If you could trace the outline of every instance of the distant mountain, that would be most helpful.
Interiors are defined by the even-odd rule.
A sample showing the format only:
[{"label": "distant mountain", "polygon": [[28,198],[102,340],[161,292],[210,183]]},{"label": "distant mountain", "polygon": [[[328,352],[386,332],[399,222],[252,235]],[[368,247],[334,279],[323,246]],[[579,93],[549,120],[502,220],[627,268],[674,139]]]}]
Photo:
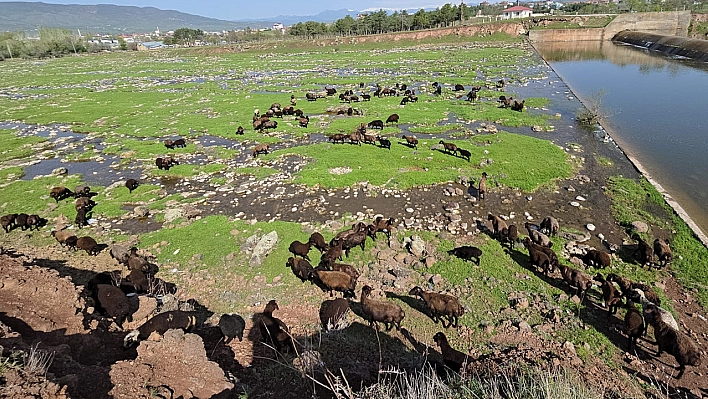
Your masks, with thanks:
[{"label": "distant mountain", "polygon": [[311,21],[329,23],[345,17],[349,15],[355,18],[360,11],[341,9],[339,10],[326,10],[315,15],[306,16],[286,15],[279,15],[281,16],[263,18],[246,20],[242,20],[239,22],[247,22],[251,21],[264,22],[279,22],[287,26],[289,26],[301,22]]},{"label": "distant mountain", "polygon": [[248,27],[254,28],[269,27],[273,24],[258,21],[240,22],[227,21],[193,15],[171,10],[162,10],[151,7],[117,6],[105,4],[93,5],[68,5],[50,4],[39,2],[0,2],[0,32],[7,31],[32,31],[39,27],[64,28],[73,30],[80,29],[84,32],[107,33],[134,33],[155,31],[157,27],[163,32],[182,28],[201,29],[205,31],[215,31],[241,29]]}]

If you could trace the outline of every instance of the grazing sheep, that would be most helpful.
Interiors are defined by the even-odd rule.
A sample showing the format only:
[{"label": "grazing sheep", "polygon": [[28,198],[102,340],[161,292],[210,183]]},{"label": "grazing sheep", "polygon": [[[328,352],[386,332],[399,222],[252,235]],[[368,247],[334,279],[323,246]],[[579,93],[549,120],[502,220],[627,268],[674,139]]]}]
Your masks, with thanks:
[{"label": "grazing sheep", "polygon": [[560,264],[559,268],[564,281],[571,287],[576,287],[576,293],[580,298],[582,303],[586,293],[592,286],[592,278],[588,275],[582,271]]},{"label": "grazing sheep", "polygon": [[640,302],[642,304],[644,317],[648,325],[649,324],[653,324],[653,320],[658,317],[665,323],[678,331],[679,329],[679,325],[671,313],[648,299],[645,294],[641,289],[636,288],[631,290],[627,296],[630,299],[636,302]]},{"label": "grazing sheep", "polygon": [[25,213],[19,213],[15,218],[15,227],[20,227],[23,231],[27,229],[27,219],[29,215]]},{"label": "grazing sheep", "polygon": [[530,261],[531,265],[541,269],[546,277],[553,271],[553,267],[549,258],[541,249],[540,251],[540,246],[535,245],[527,236],[522,242],[529,252]]},{"label": "grazing sheep", "polygon": [[76,237],[74,233],[74,232],[69,231],[67,230],[63,230],[57,231],[56,230],[51,232],[51,235],[59,242],[61,246],[65,246],[67,241],[70,237]]},{"label": "grazing sheep", "polygon": [[501,238],[501,230],[508,227],[505,221],[498,216],[494,215],[490,212],[488,215],[488,221],[492,221],[493,231],[494,236],[498,238]]},{"label": "grazing sheep", "polygon": [[374,133],[365,133],[363,136],[363,141],[366,145],[367,144],[375,145],[377,139],[377,135]]},{"label": "grazing sheep", "polygon": [[291,268],[293,274],[297,277],[303,282],[307,281],[310,277],[313,268],[307,260],[293,257],[289,257],[286,263],[286,266]]},{"label": "grazing sheep", "polygon": [[47,224],[47,219],[45,219],[36,214],[32,214],[27,217],[26,225],[27,227],[31,232],[32,229],[37,230],[41,227],[42,227]]},{"label": "grazing sheep", "polygon": [[632,239],[637,240],[637,247],[632,256],[637,256],[641,266],[646,265],[650,267],[653,261],[654,256],[652,247],[646,242],[636,233],[632,235]]},{"label": "grazing sheep", "polygon": [[653,244],[654,254],[658,259],[659,263],[659,269],[665,266],[672,261],[673,257],[672,251],[670,247],[670,243],[668,239],[663,239],[656,238]]},{"label": "grazing sheep", "polygon": [[434,341],[440,348],[445,366],[458,373],[461,371],[468,361],[469,356],[459,351],[452,348],[443,332],[438,332],[433,337]]},{"label": "grazing sheep", "polygon": [[281,352],[281,350],[288,350],[293,348],[293,344],[289,334],[289,328],[279,319],[272,316],[273,311],[280,310],[275,300],[270,300],[266,306],[262,314],[258,323],[262,342],[274,348],[277,352]]},{"label": "grazing sheep", "polygon": [[329,266],[333,271],[338,271],[343,272],[351,276],[355,280],[359,278],[360,274],[353,266],[347,264],[337,263],[333,263],[333,262],[329,264]]},{"label": "grazing sheep", "polygon": [[312,245],[309,241],[306,243],[302,243],[296,240],[291,243],[289,247],[289,252],[295,255],[298,255],[309,261],[310,259],[308,255]]},{"label": "grazing sheep", "polygon": [[531,223],[525,222],[525,228],[527,229],[529,236],[533,242],[539,245],[550,248],[554,245],[547,236],[538,230],[532,227]]},{"label": "grazing sheep", "polygon": [[74,192],[74,196],[75,198],[84,197],[89,197],[90,195],[90,187],[87,185],[78,185],[77,187],[76,185]]},{"label": "grazing sheep", "polygon": [[335,298],[337,299],[324,301],[321,305],[319,315],[322,326],[326,331],[331,327],[335,327],[344,319],[347,312],[350,309],[348,300],[343,298]]},{"label": "grazing sheep", "polygon": [[557,234],[559,230],[559,224],[557,220],[553,217],[545,217],[540,224],[540,231],[545,234],[549,236],[553,236]]},{"label": "grazing sheep", "polygon": [[624,331],[628,338],[628,350],[631,350],[632,346],[636,345],[637,339],[645,333],[646,327],[644,323],[644,319],[640,311],[636,307],[631,299],[628,299],[626,303],[627,312],[624,319]]},{"label": "grazing sheep", "polygon": [[610,282],[615,282],[619,285],[622,296],[628,296],[630,292],[632,283],[629,279],[625,278],[614,273],[607,274],[606,280]]},{"label": "grazing sheep", "polygon": [[481,178],[479,182],[478,191],[478,200],[485,199],[487,190],[487,186],[486,182],[487,176],[486,172],[482,172]]},{"label": "grazing sheep", "polygon": [[132,179],[128,179],[125,183],[125,187],[128,188],[130,193],[134,190],[139,186],[139,182],[137,180],[130,178]]},{"label": "grazing sheep", "polygon": [[336,133],[338,134],[335,134],[327,136],[329,141],[330,141],[334,144],[339,143],[337,142],[344,144],[345,140],[348,136],[340,133]]},{"label": "grazing sheep", "polygon": [[388,139],[384,137],[379,137],[378,140],[379,144],[381,148],[387,148],[389,151],[391,148],[391,141]]},{"label": "grazing sheep", "polygon": [[461,84],[455,84],[453,91],[464,91],[465,89],[463,85]]},{"label": "grazing sheep", "polygon": [[622,305],[622,296],[617,290],[612,283],[604,279],[602,275],[598,273],[594,279],[601,283],[601,287],[603,295],[604,306],[608,308],[608,317],[617,312],[618,307]]},{"label": "grazing sheep", "polygon": [[75,252],[77,249],[78,238],[74,235],[67,237],[65,241],[64,242],[66,247],[69,248],[73,249]]},{"label": "grazing sheep", "polygon": [[171,149],[173,149],[177,147],[185,148],[186,144],[185,140],[180,138],[181,139],[173,140],[175,141],[168,139],[163,142],[166,148]]},{"label": "grazing sheep", "polygon": [[261,123],[259,130],[270,129],[276,129],[277,127],[277,122],[272,120],[268,120]]},{"label": "grazing sheep", "polygon": [[148,260],[144,257],[138,254],[136,247],[131,247],[126,261],[126,265],[129,270],[139,270],[145,272],[149,271],[150,266]]},{"label": "grazing sheep", "polygon": [[128,274],[127,280],[132,284],[134,288],[136,293],[143,293],[148,291],[150,287],[150,283],[145,275],[141,270],[134,269]]},{"label": "grazing sheep", "polygon": [[452,143],[447,143],[440,139],[439,144],[442,144],[444,148],[444,152],[451,154],[456,154],[458,148],[457,148],[456,144]]},{"label": "grazing sheep", "polygon": [[457,148],[456,154],[457,153],[462,158],[467,159],[468,162],[470,162],[471,156],[471,152],[467,150],[461,148]]},{"label": "grazing sheep", "polygon": [[155,159],[155,163],[159,170],[168,170],[173,166],[177,165],[180,163],[178,161],[170,157],[159,157]]},{"label": "grazing sheep", "polygon": [[520,102],[514,100],[514,103],[512,104],[510,108],[514,111],[522,112],[525,104],[525,100],[523,100]]},{"label": "grazing sheep", "polygon": [[88,225],[87,218],[87,209],[84,208],[80,208],[77,212],[77,214],[75,218],[74,224],[81,229],[84,226]]},{"label": "grazing sheep", "polygon": [[7,234],[8,232],[16,227],[15,220],[18,215],[16,214],[10,214],[0,217],[0,223],[2,227],[6,232]]},{"label": "grazing sheep", "polygon": [[384,219],[381,215],[373,221],[373,223],[367,226],[367,234],[374,240],[376,240],[378,232],[383,232],[390,240],[391,234],[391,229],[396,219],[392,218]]},{"label": "grazing sheep", "polygon": [[220,318],[218,324],[219,328],[224,336],[224,343],[228,345],[235,337],[242,341],[245,328],[245,320],[239,315],[235,313],[230,314],[223,314]]},{"label": "grazing sheep", "polygon": [[609,253],[599,250],[589,249],[583,257],[583,261],[587,264],[597,267],[605,268],[610,266],[611,262],[611,257]]},{"label": "grazing sheep", "polygon": [[253,158],[255,158],[260,154],[268,154],[269,150],[269,146],[266,144],[258,144],[253,148],[252,153]]},{"label": "grazing sheep", "polygon": [[415,136],[412,136],[402,135],[402,138],[406,140],[406,143],[408,146],[417,150],[418,140]]},{"label": "grazing sheep", "polygon": [[338,291],[343,293],[344,298],[350,297],[355,298],[355,288],[357,280],[345,272],[337,271],[331,271],[319,269],[313,269],[310,274],[310,278],[309,279],[324,291],[328,292],[330,296],[333,296],[333,291]]},{"label": "grazing sheep", "polygon": [[501,243],[508,243],[511,249],[517,241],[518,242],[519,238],[517,226],[512,224],[507,227],[509,228],[502,228],[501,233]]},{"label": "grazing sheep", "polygon": [[360,304],[361,302],[361,309],[365,319],[369,321],[371,327],[375,326],[378,330],[378,323],[381,322],[386,326],[386,331],[389,331],[394,325],[400,332],[402,319],[405,317],[405,313],[399,305],[386,301],[376,300],[370,299],[370,295],[373,290],[370,286],[366,285],[362,288]]},{"label": "grazing sheep", "polygon": [[67,188],[62,186],[58,186],[60,187],[55,187],[50,190],[50,197],[54,199],[58,204],[58,201],[69,197],[73,196],[73,192]]},{"label": "grazing sheep", "polygon": [[388,125],[390,123],[394,123],[398,124],[399,122],[399,115],[394,113],[395,114],[391,114],[387,119],[385,123]]},{"label": "grazing sheep", "polygon": [[466,96],[466,101],[473,102],[477,99],[477,91],[471,90],[473,91],[469,91]]},{"label": "grazing sheep", "polygon": [[244,128],[242,126],[238,126],[238,127],[235,133],[237,135],[243,135],[245,132]]},{"label": "grazing sheep", "polygon": [[320,264],[327,266],[332,263],[337,259],[342,260],[343,251],[341,242],[337,241],[333,246],[330,242],[329,248],[323,253],[321,257]]},{"label": "grazing sheep", "polygon": [[363,140],[363,136],[358,129],[352,133],[350,133],[348,137],[349,139],[350,144],[356,144],[360,146],[361,146],[361,141]]},{"label": "grazing sheep", "polygon": [[100,247],[95,240],[91,237],[85,236],[87,237],[82,237],[77,239],[76,246],[78,249],[85,250],[88,255],[97,255],[100,251]]},{"label": "grazing sheep", "polygon": [[186,331],[195,326],[197,322],[196,317],[193,312],[188,312],[176,310],[158,314],[148,320],[137,329],[127,334],[124,340],[124,347],[128,347],[142,339],[146,339],[154,332],[163,335],[170,329],[181,329]]},{"label": "grazing sheep", "polygon": [[482,252],[479,248],[472,246],[461,246],[448,251],[448,254],[453,255],[464,260],[472,261],[479,266],[480,264],[480,257],[482,256]]},{"label": "grazing sheep", "polygon": [[298,123],[300,127],[307,128],[309,123],[309,116],[306,116],[298,119]]},{"label": "grazing sheep", "polygon": [[644,283],[636,282],[632,282],[631,285],[630,295],[633,290],[640,290],[648,301],[655,304],[659,307],[661,304],[661,300],[658,295],[656,291],[650,286]]},{"label": "grazing sheep", "polygon": [[95,204],[96,203],[87,197],[81,197],[75,200],[75,208],[77,212],[81,209],[83,209],[87,212],[92,209],[95,205]]},{"label": "grazing sheep", "polygon": [[313,232],[310,236],[308,243],[310,244],[320,251],[321,254],[328,249],[328,247],[324,238],[321,233],[317,232]]},{"label": "grazing sheep", "polygon": [[99,284],[97,287],[97,295],[98,303],[108,316],[113,318],[119,326],[122,326],[123,322],[126,318],[130,321],[133,321],[129,316],[129,302],[124,292],[119,288],[113,285],[103,284]]},{"label": "grazing sheep", "polygon": [[[445,329],[451,326],[457,328],[458,326],[458,318],[464,314],[464,309],[455,296],[423,291],[421,287],[416,286],[409,291],[409,295],[415,295],[420,297],[425,302],[431,313],[432,318],[435,323],[437,323],[439,319]],[[447,318],[448,322],[446,327],[443,317]]]},{"label": "grazing sheep", "polygon": [[[689,365],[697,367],[701,365],[701,358],[699,349],[693,341],[687,336],[681,333],[665,322],[659,317],[652,317],[651,322],[654,329],[654,333],[658,347],[656,357],[660,356],[663,351],[667,352],[675,358],[679,365],[679,373],[675,379],[681,379],[687,365]],[[655,309],[650,309],[650,314]],[[650,318],[647,318],[648,323]]]},{"label": "grazing sheep", "polygon": [[367,128],[372,129],[377,129],[382,130],[384,127],[384,122],[381,120],[376,119],[378,120],[373,120],[367,124]]}]

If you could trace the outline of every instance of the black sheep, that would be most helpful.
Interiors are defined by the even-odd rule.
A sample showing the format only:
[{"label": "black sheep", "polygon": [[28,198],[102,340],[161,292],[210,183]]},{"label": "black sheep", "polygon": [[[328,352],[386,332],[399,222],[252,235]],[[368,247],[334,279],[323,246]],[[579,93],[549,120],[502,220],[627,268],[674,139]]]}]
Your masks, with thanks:
[{"label": "black sheep", "polygon": [[472,261],[479,266],[480,264],[480,257],[482,256],[482,252],[479,248],[472,246],[460,246],[462,247],[455,248],[447,252],[448,253],[464,260]]},{"label": "black sheep", "polygon": [[539,227],[542,232],[547,235],[552,236],[557,234],[559,230],[559,224],[557,220],[553,217],[547,217],[542,220]]},{"label": "black sheep", "polygon": [[58,201],[69,197],[73,196],[73,192],[67,188],[62,186],[58,187],[55,187],[50,190],[50,197],[54,199],[58,204]]},{"label": "black sheep", "polygon": [[471,156],[471,152],[467,150],[461,148],[457,148],[457,149],[456,153],[459,154],[460,157],[465,159],[469,162],[470,162]]},{"label": "black sheep", "polygon": [[398,124],[399,122],[399,115],[394,113],[395,114],[391,114],[387,119],[385,123],[387,124],[391,123],[395,123]]},{"label": "black sheep", "polygon": [[327,300],[322,303],[320,308],[319,315],[322,326],[325,330],[327,330],[338,325],[339,321],[343,320],[349,308],[349,301],[344,298],[337,298],[333,300]]},{"label": "black sheep", "polygon": [[24,213],[19,213],[15,218],[15,225],[16,227],[20,227],[23,231],[27,229],[27,220],[29,216],[28,214]]},{"label": "black sheep", "polygon": [[126,279],[131,283],[134,288],[136,293],[144,293],[148,291],[150,287],[150,283],[144,273],[140,270],[132,269]]},{"label": "black sheep", "polygon": [[2,227],[6,232],[7,234],[8,232],[16,227],[15,220],[18,215],[16,214],[10,214],[0,217],[0,223]]},{"label": "black sheep", "polygon": [[44,226],[47,222],[47,219],[45,219],[36,214],[32,214],[27,217],[26,225],[29,230],[36,229],[34,230],[39,230],[39,228]]},{"label": "black sheep", "polygon": [[651,266],[654,256],[653,250],[651,246],[646,242],[636,233],[632,235],[633,239],[637,241],[637,247],[633,254],[635,256],[637,256],[641,266],[643,267],[645,265]]},{"label": "black sheep", "polygon": [[77,187],[76,185],[74,192],[74,196],[75,198],[84,197],[89,197],[90,195],[90,187],[86,185],[78,185]]},{"label": "black sheep", "polygon": [[379,144],[381,148],[386,148],[390,150],[391,148],[391,141],[388,139],[384,137],[379,137],[378,140]]},{"label": "black sheep", "polygon": [[379,119],[371,121],[367,125],[367,127],[371,129],[378,129],[382,130],[384,128],[384,124],[382,120],[378,120]]},{"label": "black sheep", "polygon": [[168,170],[173,166],[177,165],[180,163],[178,161],[170,157],[158,157],[155,161],[156,166],[161,170]]},{"label": "black sheep", "polygon": [[646,328],[642,314],[636,307],[632,301],[629,298],[626,303],[627,312],[624,319],[624,331],[628,337],[628,350],[631,350],[632,346],[636,344],[638,338],[645,334]]},{"label": "black sheep", "polygon": [[610,266],[611,261],[611,257],[609,253],[599,250],[589,249],[582,259],[586,264],[591,265],[598,267],[605,268]]},{"label": "black sheep", "polygon": [[100,251],[100,247],[95,240],[91,237],[85,236],[87,237],[82,237],[77,239],[76,246],[78,249],[85,250],[88,255],[97,255]]},{"label": "black sheep", "polygon": [[527,236],[522,242],[529,252],[530,261],[531,265],[541,269],[547,277],[553,269],[550,259],[547,254],[540,250],[540,246],[535,245]]},{"label": "black sheep", "polygon": [[442,332],[438,332],[433,336],[434,341],[440,348],[445,366],[458,373],[462,370],[463,366],[468,362],[469,356],[451,347],[444,333]]},{"label": "black sheep", "polygon": [[512,248],[519,238],[517,226],[512,224],[507,227],[509,228],[502,228],[501,235],[501,243],[508,243],[510,248]]},{"label": "black sheep", "polygon": [[487,190],[487,181],[486,183],[487,176],[486,172],[482,172],[478,187],[478,199],[480,200],[485,199]]},{"label": "black sheep", "polygon": [[378,328],[378,323],[381,322],[386,326],[386,330],[389,331],[394,325],[400,332],[402,319],[405,317],[405,313],[399,305],[388,301],[376,300],[370,299],[370,295],[373,290],[370,286],[364,286],[362,289],[360,302],[362,311],[364,318],[370,322],[370,326]]},{"label": "black sheep", "polygon": [[137,329],[127,334],[124,340],[124,347],[128,347],[142,339],[146,339],[154,332],[162,335],[170,329],[177,329],[188,330],[196,325],[197,321],[195,314],[191,312],[178,311],[170,311],[158,314],[147,321]]},{"label": "black sheep", "polygon": [[74,223],[77,227],[81,229],[82,228],[88,224],[87,219],[87,210],[84,208],[80,208],[77,212]]},{"label": "black sheep", "polygon": [[130,321],[132,321],[129,315],[129,300],[123,291],[119,288],[113,285],[103,284],[99,284],[97,287],[97,295],[98,303],[108,316],[113,318],[119,326],[122,326],[123,322],[126,318]]},{"label": "black sheep", "polygon": [[128,188],[130,193],[134,190],[139,186],[139,182],[137,180],[133,179],[128,179],[125,183],[125,187]]},{"label": "black sheep", "polygon": [[258,322],[262,342],[263,342],[270,346],[278,352],[284,349],[289,349],[293,348],[293,344],[289,334],[289,329],[281,320],[272,316],[273,311],[280,310],[275,300],[270,300],[266,306]]},{"label": "black sheep", "polygon": [[668,239],[663,239],[656,238],[653,244],[654,254],[658,259],[659,263],[658,264],[660,268],[665,266],[672,261],[673,257],[672,251],[670,247],[670,243]]},{"label": "black sheep", "polygon": [[238,338],[242,342],[245,325],[245,321],[240,315],[233,313],[229,314],[223,314],[219,320],[218,325],[224,337],[224,343],[229,344],[234,338]]}]

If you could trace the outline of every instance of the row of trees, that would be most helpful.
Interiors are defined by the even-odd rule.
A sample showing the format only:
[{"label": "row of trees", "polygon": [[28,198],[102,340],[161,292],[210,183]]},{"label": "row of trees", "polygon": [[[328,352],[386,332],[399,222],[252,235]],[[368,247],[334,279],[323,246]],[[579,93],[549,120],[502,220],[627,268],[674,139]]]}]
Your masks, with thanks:
[{"label": "row of trees", "polygon": [[[389,14],[383,10],[366,14],[356,19],[349,15],[336,21],[330,25],[313,21],[301,22],[289,27],[288,34],[296,36],[313,36],[326,34],[345,35],[354,35],[373,34],[451,26],[456,22],[476,14],[480,6],[452,5],[448,3],[432,11],[426,11],[422,9],[412,14],[404,10]],[[503,9],[499,4],[490,6],[481,6],[488,9],[487,11],[493,14],[500,14]]]},{"label": "row of trees", "polygon": [[22,32],[10,32],[0,33],[0,60],[8,58],[42,58],[59,56],[70,53],[83,53],[89,50],[87,43],[67,29],[39,28],[39,39],[30,39]]}]

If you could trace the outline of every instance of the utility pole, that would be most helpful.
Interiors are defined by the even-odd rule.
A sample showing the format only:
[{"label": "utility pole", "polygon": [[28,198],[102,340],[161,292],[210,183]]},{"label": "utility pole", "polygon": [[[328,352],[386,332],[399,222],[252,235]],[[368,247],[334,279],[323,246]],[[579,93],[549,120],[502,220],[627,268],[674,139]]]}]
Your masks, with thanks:
[{"label": "utility pole", "polygon": [[463,25],[464,17],[464,11],[465,5],[463,0],[461,0],[460,11],[460,23],[461,27]]}]

